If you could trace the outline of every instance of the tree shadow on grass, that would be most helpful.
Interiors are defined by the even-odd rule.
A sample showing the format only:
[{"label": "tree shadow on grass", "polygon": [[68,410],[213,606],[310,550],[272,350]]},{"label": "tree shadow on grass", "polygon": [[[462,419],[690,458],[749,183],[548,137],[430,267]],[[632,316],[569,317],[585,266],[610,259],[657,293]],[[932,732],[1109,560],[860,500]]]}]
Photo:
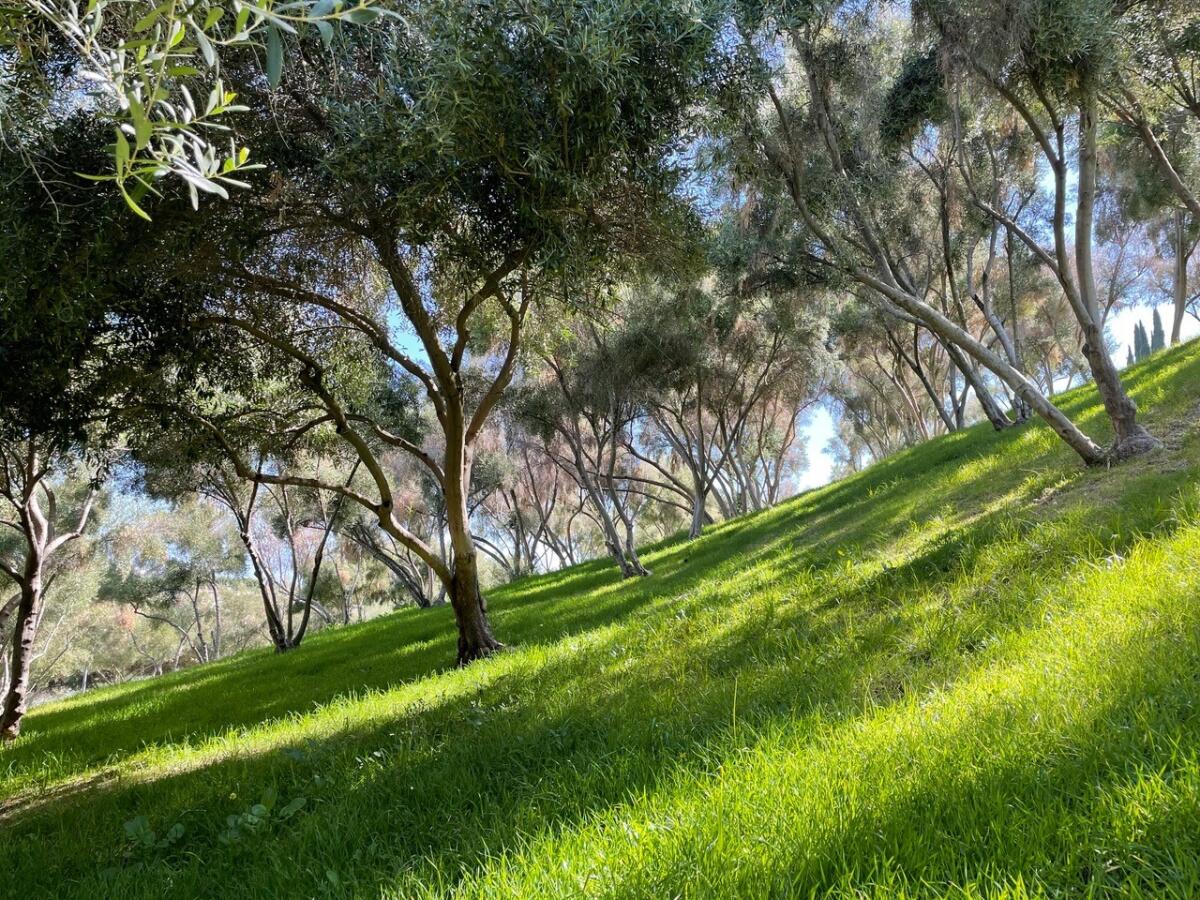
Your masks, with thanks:
[{"label": "tree shadow on grass", "polygon": [[[445,608],[406,611],[356,626],[317,633],[298,650],[282,655],[259,651],[31,713],[27,718],[23,742],[6,753],[10,779],[24,768],[35,770],[46,755],[72,759],[77,772],[118,752],[155,744],[194,742],[291,714],[307,712],[348,692],[384,690],[452,668],[454,631],[452,610]],[[518,584],[496,593],[492,609],[497,632],[513,643],[546,643],[596,628],[664,598],[691,590],[712,575],[711,567],[748,550],[766,523],[759,530],[728,541],[707,540],[701,544],[665,546],[656,553],[667,569],[655,578],[622,581],[614,570],[591,564],[587,577],[574,579],[586,596],[525,593]],[[670,565],[681,554],[691,558],[692,566]]]},{"label": "tree shadow on grass", "polygon": [[[844,718],[960,677],[976,663],[965,635],[989,637],[1024,623],[1037,607],[977,609],[971,627],[946,635],[929,626],[936,611],[898,616],[902,592],[948,585],[955,571],[967,578],[984,550],[1001,537],[999,512],[979,513],[980,487],[956,482],[915,504],[907,498],[939,457],[943,465],[1009,435],[985,435],[912,457],[874,475],[874,496],[839,489],[715,529],[695,543],[669,542],[654,551],[655,579],[621,583],[601,565],[497,592],[496,617],[506,637],[545,651],[548,661],[522,672],[512,656],[463,673],[445,672],[453,637],[448,610],[415,612],[316,637],[300,654],[265,659],[253,654],[180,679],[31,715],[30,740],[9,758],[16,767],[46,752],[73,752],[89,763],[143,742],[194,740],[308,710],[354,687],[381,690],[441,672],[428,688],[443,693],[381,714],[369,724],[313,732],[311,742],[291,750],[198,759],[198,768],[135,784],[116,783],[82,796],[55,800],[13,821],[5,851],[20,884],[79,895],[159,896],[182,884],[195,894],[315,893],[326,868],[360,880],[341,883],[348,892],[373,893],[398,881],[456,884],[464,874],[535,836],[573,828],[709,759],[730,741],[730,709],[736,692],[740,719],[750,726],[814,716]],[[956,504],[963,519],[905,561],[837,590],[832,556],[795,549],[809,533],[858,540],[867,548],[886,548],[903,520]],[[288,825],[224,846],[225,816],[242,811],[265,785],[276,785],[283,800],[304,796],[311,810]],[[142,813],[162,832],[179,820],[189,836],[177,849],[131,858],[103,877],[124,822]],[[1163,509],[1134,508],[1091,523],[1096,551],[1130,546],[1142,525],[1161,525]],[[738,588],[737,573],[758,566],[779,589],[812,580],[805,600],[762,599],[762,591]],[[1132,478],[1128,484],[1159,493],[1195,477],[1193,472]],[[933,653],[933,641],[961,641],[962,654]],[[568,584],[593,596],[555,597]]]},{"label": "tree shadow on grass", "polygon": [[[316,634],[299,652],[280,656],[260,651],[79,702],[36,712],[28,718],[28,737],[9,754],[9,785],[37,784],[40,759],[55,755],[54,778],[101,763],[113,754],[149,745],[194,742],[310,709],[347,693],[385,690],[447,669],[452,653],[453,627],[450,609],[409,610],[359,626]],[[585,632],[642,609],[686,595],[715,578],[731,577],[788,547],[790,551],[775,579],[784,585],[804,572],[858,562],[862,554],[895,542],[900,524],[913,519],[913,503],[894,490],[881,492],[868,511],[842,507],[821,517],[800,502],[715,529],[695,542],[669,541],[647,555],[658,572],[654,578],[622,582],[613,570],[591,562],[569,580],[591,592],[583,597],[525,590],[521,582],[496,592],[495,613],[498,631],[512,642],[542,644]],[[964,542],[985,546],[992,516],[971,510],[979,498],[974,485],[959,483],[948,490],[925,491],[924,511],[961,508],[934,545],[921,550],[926,561],[906,566],[914,584],[937,577],[951,566],[968,567],[975,557],[962,554]],[[1125,492],[1164,491],[1161,473],[1125,483]],[[859,591],[868,594],[886,588],[882,573],[863,582]],[[1134,535],[1144,523],[1134,522],[1111,533]],[[839,538],[842,557],[830,553],[830,533]],[[557,573],[535,579],[550,586],[562,581]],[[849,555],[845,555],[845,545],[855,539],[864,542]],[[807,524],[797,540],[797,520]],[[1174,480],[1187,480],[1187,472],[1177,472]],[[1021,472],[1009,479],[1019,484]]]},{"label": "tree shadow on grass", "polygon": [[[118,786],[67,801],[15,823],[6,842],[10,864],[19,869],[36,846],[63,845],[54,870],[21,871],[22,884],[78,895],[160,896],[174,883],[219,896],[305,895],[332,869],[355,891],[370,894],[407,870],[452,873],[452,878],[522,836],[567,827],[655,786],[670,770],[725,738],[733,676],[708,681],[704,693],[684,698],[676,689],[681,679],[699,678],[723,647],[689,638],[687,652],[678,658],[642,656],[643,644],[656,636],[633,626],[559,650],[546,665],[491,677],[479,671],[479,684],[410,708],[393,718],[279,751],[212,762],[202,769],[132,786]],[[836,684],[855,678],[862,656],[848,643],[841,655],[824,654],[811,691],[796,674],[764,672],[757,687],[753,664],[739,667],[746,720],[753,721],[759,709],[787,707],[789,716],[803,715]],[[161,833],[179,821],[189,837],[176,854],[96,875],[97,856],[119,839],[123,822],[144,813]],[[282,802],[304,795],[311,811],[294,829],[282,828],[225,847],[219,840],[226,816],[243,810],[268,785],[276,787]],[[81,846],[63,840],[74,829],[102,838]],[[348,881],[346,848],[357,848],[357,881]],[[809,629],[817,641],[834,635],[831,627]],[[254,875],[237,876],[252,859]]]},{"label": "tree shadow on grass", "polygon": [[[878,744],[854,763],[865,771],[858,790],[850,793],[818,837],[803,843],[788,842],[786,822],[771,823],[772,805],[764,803],[761,833],[776,837],[775,850],[760,867],[743,873],[736,894],[742,896],[806,896],[842,891],[853,895],[871,885],[910,896],[942,896],[975,882],[984,896],[1024,882],[1031,895],[1133,894],[1190,897],[1200,883],[1200,832],[1195,831],[1195,806],[1144,789],[1151,772],[1167,780],[1196,763],[1181,757],[1180,747],[1195,747],[1200,736],[1200,716],[1194,704],[1192,675],[1200,663],[1194,628],[1200,623],[1193,609],[1188,626],[1194,633],[1190,642],[1128,640],[1110,649],[1130,678],[1105,682],[1106,691],[1082,704],[1060,728],[1040,723],[1046,707],[1007,696],[959,717],[953,730],[939,727],[940,707],[925,714],[935,738],[923,732],[924,752],[907,751],[899,742]],[[726,873],[706,871],[704,856],[680,851],[680,867],[654,887],[703,896],[707,877],[731,891]],[[708,836],[685,833],[677,841],[701,847]],[[1129,794],[1129,809],[1114,808],[1114,797]],[[786,810],[781,819],[803,817],[803,810]],[[1029,734],[1026,741],[1013,743],[1013,732]],[[1087,690],[1067,682],[1064,692]]]},{"label": "tree shadow on grass", "polygon": [[[760,551],[759,564],[777,571],[782,582],[812,580],[807,594],[792,602],[762,591],[745,595],[734,580],[692,595],[695,577],[677,577],[673,604],[631,612],[618,624],[588,629],[572,622],[571,639],[546,646],[546,660],[525,664],[517,654],[428,683],[442,693],[381,714],[379,720],[321,733],[292,748],[200,761],[200,768],[139,784],[118,784],[49,805],[12,823],[5,853],[26,884],[78,895],[158,896],[175,884],[201,895],[306,894],[332,869],[347,893],[369,894],[409,877],[413,889],[442,877],[452,884],[496,854],[532,838],[573,828],[669,781],[679,768],[700,765],[729,744],[734,694],[744,728],[817,716],[824,720],[850,718],[970,673],[978,658],[969,653],[933,653],[929,641],[944,639],[928,625],[945,612],[934,608],[899,618],[906,592],[969,571],[995,531],[977,523],[977,540],[966,529],[930,544],[926,551],[863,582],[845,585],[837,603],[824,602],[839,589],[835,574],[812,569],[780,547]],[[227,816],[243,810],[269,784],[284,801],[305,796],[310,812],[263,835],[250,835],[225,847],[219,839]],[[109,869],[101,861],[121,839],[122,823],[144,813],[161,833],[179,821],[188,837],[178,848]],[[994,608],[983,632],[997,635],[1022,622],[1037,609]],[[36,848],[56,847],[55,866],[47,869]],[[1097,534],[1111,526],[1099,520]]]}]

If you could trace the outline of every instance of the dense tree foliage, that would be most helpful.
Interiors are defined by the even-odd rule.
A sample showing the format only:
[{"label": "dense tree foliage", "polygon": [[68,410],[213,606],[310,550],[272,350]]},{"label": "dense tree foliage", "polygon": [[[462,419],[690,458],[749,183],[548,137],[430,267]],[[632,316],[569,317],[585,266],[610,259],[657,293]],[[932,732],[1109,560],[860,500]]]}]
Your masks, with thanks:
[{"label": "dense tree foliage", "polygon": [[[1000,431],[1041,419],[1089,466],[1109,465],[1156,448],[1114,364],[1178,343],[1199,316],[1200,22],[1187,2],[956,2],[672,0],[418,0],[71,4],[0,4],[0,433],[2,510],[0,644],[6,648],[4,735],[14,737],[33,686],[123,677],[210,660],[259,640],[292,652],[308,633],[402,605],[454,607],[460,664],[498,651],[484,599],[486,586],[607,554],[623,577],[649,576],[639,546],[776,504],[799,489],[808,462],[826,452],[848,471],[929,438],[983,422]],[[1112,442],[1059,406],[1057,393],[1089,380],[1099,389]],[[831,447],[812,446],[805,430],[815,412],[833,419]],[[1135,306],[1154,306],[1128,337],[1111,326]]]}]

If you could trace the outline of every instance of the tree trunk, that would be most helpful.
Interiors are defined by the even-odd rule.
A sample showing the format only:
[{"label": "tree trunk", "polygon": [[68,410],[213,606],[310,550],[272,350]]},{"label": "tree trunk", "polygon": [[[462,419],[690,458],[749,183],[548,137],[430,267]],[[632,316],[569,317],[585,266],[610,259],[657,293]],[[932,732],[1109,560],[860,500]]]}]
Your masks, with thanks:
[{"label": "tree trunk", "polygon": [[693,497],[693,507],[689,538],[694,539],[700,535],[704,526],[706,499],[702,493],[696,492]]},{"label": "tree trunk", "polygon": [[39,566],[21,586],[21,598],[17,608],[14,640],[12,649],[9,688],[5,698],[3,712],[0,716],[0,739],[7,742],[15,739],[20,734],[21,720],[27,709],[30,671],[36,635],[36,627],[42,599],[42,578]]},{"label": "tree trunk", "polygon": [[1099,313],[1092,255],[1094,208],[1096,193],[1097,167],[1097,128],[1095,118],[1095,96],[1091,90],[1085,90],[1080,105],[1079,182],[1077,204],[1075,252],[1080,304],[1083,309],[1079,317],[1084,340],[1082,351],[1089,364],[1104,406],[1114,429],[1114,443],[1109,454],[1111,459],[1118,461],[1161,447],[1161,443],[1136,421],[1138,406],[1127,394],[1104,341],[1102,320]]},{"label": "tree trunk", "polygon": [[995,430],[1000,431],[1014,424],[997,404],[976,370],[960,347],[945,338],[942,342],[955,367],[961,372],[966,382],[973,390],[985,415]]},{"label": "tree trunk", "polygon": [[1083,328],[1085,339],[1082,350],[1092,372],[1105,410],[1114,428],[1114,442],[1109,454],[1113,461],[1120,461],[1162,447],[1161,442],[1155,438],[1136,420],[1138,407],[1125,391],[1111,357],[1104,345],[1103,336],[1094,324]]},{"label": "tree trunk", "polygon": [[632,517],[625,517],[625,524],[626,533],[625,542],[625,557],[636,575],[643,577],[651,575],[651,573],[640,560],[636,550],[635,526]]},{"label": "tree trunk", "polygon": [[[1005,236],[1006,246],[1006,257],[1008,269],[1008,285],[1013,349],[1015,356],[1014,367],[1023,372],[1025,371],[1025,363],[1021,349],[1020,336],[1020,316],[1015,291],[1013,257],[1013,241],[1011,232],[1006,230]],[[1018,423],[1025,423],[1032,415],[1032,409],[1022,401],[1015,409]]]},{"label": "tree trunk", "polygon": [[[859,280],[878,289],[908,313],[921,320],[929,330],[941,338],[948,351],[953,347],[957,355],[968,353],[1000,378],[1080,456],[1087,465],[1097,465],[1108,461],[1108,455],[1040,392],[1024,373],[1016,370],[939,311],[903,291],[864,277],[858,273]],[[960,364],[959,369],[966,375],[966,369]]]},{"label": "tree trunk", "polygon": [[265,568],[259,556],[251,535],[249,515],[243,517],[239,516],[239,534],[251,564],[263,605],[268,632],[277,653],[289,650],[283,626],[276,609],[271,585]]},{"label": "tree trunk", "polygon": [[599,486],[595,482],[591,474],[577,435],[560,428],[560,430],[572,450],[574,464],[579,482],[583,487],[586,497],[590,502],[603,534],[605,545],[624,578],[629,578],[638,574],[631,566],[622,549],[619,535],[612,517],[604,504]]},{"label": "tree trunk", "polygon": [[450,425],[446,430],[447,441],[444,470],[444,497],[447,529],[453,560],[448,580],[442,576],[449,594],[459,633],[457,664],[463,666],[475,660],[490,656],[504,646],[493,636],[487,614],[486,602],[480,589],[478,575],[478,557],[470,527],[468,500],[473,462],[472,449],[466,442],[462,415],[460,407],[453,412]]},{"label": "tree trunk", "polygon": [[479,587],[476,555],[473,547],[467,551],[456,552],[450,590],[451,603],[454,610],[459,634],[457,658],[457,665],[462,666],[475,660],[489,656],[503,647],[492,634],[487,614],[486,601]]},{"label": "tree trunk", "polygon": [[223,636],[221,603],[214,576],[210,584],[214,607],[214,626],[211,634],[212,654],[214,659],[220,658],[222,650]]},{"label": "tree trunk", "polygon": [[1184,249],[1187,242],[1185,223],[1186,212],[1177,209],[1174,215],[1174,257],[1173,289],[1173,315],[1170,342],[1173,346],[1181,341],[1182,324],[1186,310],[1188,293],[1187,288],[1187,265],[1189,253]]}]

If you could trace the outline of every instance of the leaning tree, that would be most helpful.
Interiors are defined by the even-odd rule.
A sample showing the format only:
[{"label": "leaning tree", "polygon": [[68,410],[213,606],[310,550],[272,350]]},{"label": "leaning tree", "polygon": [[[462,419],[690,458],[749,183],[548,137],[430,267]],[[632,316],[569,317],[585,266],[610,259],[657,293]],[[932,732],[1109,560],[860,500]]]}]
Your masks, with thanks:
[{"label": "leaning tree", "polygon": [[[902,72],[900,56],[904,48],[887,19],[871,15],[875,7],[829,0],[794,4],[737,3],[731,26],[729,91],[721,122],[740,172],[789,199],[794,210],[797,264],[822,271],[835,283],[854,287],[896,320],[924,326],[943,344],[964,376],[971,378],[977,364],[994,374],[1024,406],[1040,417],[1090,466],[1150,449],[1157,444],[1136,421],[1136,408],[1125,393],[1104,349],[1090,257],[1095,165],[1094,131],[1086,117],[1080,159],[1082,177],[1077,224],[1082,288],[1070,279],[1066,237],[1055,234],[1056,255],[1043,248],[1028,230],[989,203],[980,185],[969,193],[973,203],[1030,248],[1062,281],[1085,338],[1085,350],[1116,432],[1116,443],[1106,451],[1042,393],[1033,379],[969,330],[952,295],[958,277],[956,259],[923,236],[926,205],[907,177],[911,172],[890,150],[883,125],[896,97],[887,89]],[[938,127],[956,142],[955,120],[946,114],[944,104],[914,104],[909,116],[920,131]],[[988,414],[998,429],[1011,423],[1002,410]],[[981,401],[987,393],[982,381],[974,386]],[[948,243],[959,243],[969,235],[955,232]],[[928,79],[909,86],[910,90],[929,88]],[[1056,210],[1066,195],[1056,188]]]},{"label": "leaning tree", "polygon": [[1115,60],[1118,31],[1127,4],[1078,0],[1050,3],[1038,0],[984,2],[967,5],[928,0],[918,5],[919,17],[936,36],[936,45],[954,96],[952,122],[969,136],[974,126],[961,98],[972,94],[981,108],[991,101],[1020,121],[1048,173],[1052,205],[1042,221],[1026,222],[990,201],[965,166],[960,166],[972,203],[1029,250],[1056,279],[1078,325],[1082,350],[1114,433],[1114,442],[1104,459],[1121,460],[1162,446],[1137,420],[1138,408],[1124,387],[1106,343],[1104,329],[1105,310],[1098,286],[1095,255],[1095,224],[1100,183],[1101,98],[1121,84],[1124,76]]}]

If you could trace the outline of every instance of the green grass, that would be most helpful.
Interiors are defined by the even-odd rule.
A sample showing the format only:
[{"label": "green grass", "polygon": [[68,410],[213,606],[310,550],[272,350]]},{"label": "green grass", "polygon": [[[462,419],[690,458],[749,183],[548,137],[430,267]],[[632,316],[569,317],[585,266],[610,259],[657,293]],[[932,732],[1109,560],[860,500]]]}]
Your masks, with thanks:
[{"label": "green grass", "polygon": [[[1162,353],[1128,373],[1129,384],[1167,450],[1109,471],[1087,471],[1040,425],[998,436],[982,427],[931,442],[765,513],[716,526],[696,542],[672,541],[646,552],[653,578],[625,583],[602,561],[523,581],[492,593],[494,624],[511,651],[463,670],[451,669],[454,635],[449,610],[409,610],[359,626],[319,634],[288,657],[257,651],[164,678],[105,689],[32,711],[20,742],[0,755],[1,893],[14,897],[469,897],[975,896],[1200,895],[1200,344]],[[1063,401],[1095,436],[1105,433],[1093,391],[1084,388]],[[270,790],[278,799],[257,827],[228,827]],[[125,830],[131,820],[155,833],[140,840]]]}]

